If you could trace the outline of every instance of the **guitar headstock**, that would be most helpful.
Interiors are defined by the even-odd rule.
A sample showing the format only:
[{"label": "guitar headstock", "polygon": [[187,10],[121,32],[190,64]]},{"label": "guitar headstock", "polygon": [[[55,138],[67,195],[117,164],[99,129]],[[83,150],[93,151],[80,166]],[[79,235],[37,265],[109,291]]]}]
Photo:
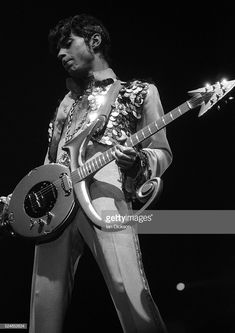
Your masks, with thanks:
[{"label": "guitar headstock", "polygon": [[192,97],[189,102],[192,106],[192,108],[199,106],[201,106],[201,108],[198,115],[200,117],[217,103],[227,94],[235,87],[235,80],[227,81],[228,80],[223,80],[220,82],[218,82],[212,85],[206,85],[205,87],[194,90],[188,92]]}]

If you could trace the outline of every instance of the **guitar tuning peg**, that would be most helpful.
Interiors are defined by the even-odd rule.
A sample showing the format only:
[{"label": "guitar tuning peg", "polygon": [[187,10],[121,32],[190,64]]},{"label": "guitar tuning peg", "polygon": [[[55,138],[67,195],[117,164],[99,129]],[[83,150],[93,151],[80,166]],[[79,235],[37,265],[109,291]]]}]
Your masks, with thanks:
[{"label": "guitar tuning peg", "polygon": [[221,80],[220,83],[221,86],[224,86],[228,84],[228,80],[224,78],[224,79]]},{"label": "guitar tuning peg", "polygon": [[219,82],[218,81],[220,88],[221,89],[223,89],[221,90],[225,89],[225,86],[227,82],[227,80],[223,79],[225,80],[223,80]]},{"label": "guitar tuning peg", "polygon": [[205,92],[208,92],[211,86],[208,82],[205,86]]}]

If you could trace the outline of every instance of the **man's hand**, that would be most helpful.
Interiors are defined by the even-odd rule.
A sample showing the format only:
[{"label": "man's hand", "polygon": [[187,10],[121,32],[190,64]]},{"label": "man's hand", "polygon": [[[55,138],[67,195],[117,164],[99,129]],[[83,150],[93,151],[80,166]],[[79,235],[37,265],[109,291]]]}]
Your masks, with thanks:
[{"label": "man's hand", "polygon": [[115,157],[117,165],[122,169],[126,170],[130,170],[136,164],[139,159],[139,156],[137,151],[133,148],[120,145],[116,145],[115,148],[113,155]]}]

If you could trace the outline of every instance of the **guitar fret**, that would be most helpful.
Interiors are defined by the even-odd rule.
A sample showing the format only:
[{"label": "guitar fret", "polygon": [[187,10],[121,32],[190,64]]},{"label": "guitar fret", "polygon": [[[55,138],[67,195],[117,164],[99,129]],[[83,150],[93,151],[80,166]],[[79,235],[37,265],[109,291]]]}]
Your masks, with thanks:
[{"label": "guitar fret", "polygon": [[109,161],[113,160],[112,159],[112,156],[110,148],[109,150],[108,150],[105,152],[107,156]]},{"label": "guitar fret", "polygon": [[180,107],[178,107],[178,111],[180,114],[181,115],[182,115],[182,111],[181,111]]},{"label": "guitar fret", "polygon": [[146,138],[146,137],[143,130],[141,130],[141,132],[144,138]]},{"label": "guitar fret", "polygon": [[143,130],[145,134],[145,137],[148,138],[151,134],[151,132],[150,132],[148,127],[144,128]]},{"label": "guitar fret", "polygon": [[165,125],[166,125],[165,119],[166,118],[162,117],[162,120]]},{"label": "guitar fret", "polygon": [[173,119],[174,121],[174,118],[171,112],[169,112],[169,113],[165,115],[166,125],[167,125],[172,122]]},{"label": "guitar fret", "polygon": [[108,151],[107,152],[106,150],[105,155],[107,157],[108,163],[110,161],[110,157]]},{"label": "guitar fret", "polygon": [[84,171],[85,176],[86,178],[88,174],[86,169],[86,165],[85,163],[82,167]]},{"label": "guitar fret", "polygon": [[86,177],[89,173],[89,170],[87,166],[87,164],[86,162],[83,166],[83,167],[85,171]]},{"label": "guitar fret", "polygon": [[95,159],[95,161],[97,165],[97,169],[101,168],[100,167],[98,161],[99,163],[98,158],[97,156]]},{"label": "guitar fret", "polygon": [[81,171],[81,166],[78,170],[79,176],[81,180],[83,177]]},{"label": "guitar fret", "polygon": [[100,154],[98,157],[99,163],[100,161],[101,167],[103,165],[102,161],[100,157]]},{"label": "guitar fret", "polygon": [[187,104],[189,109],[192,109],[192,107],[189,101],[186,101]]},{"label": "guitar fret", "polygon": [[138,131],[135,135],[137,142],[138,144],[139,142],[140,141],[138,135]]},{"label": "guitar fret", "polygon": [[151,135],[152,133],[151,128],[149,124],[148,129],[150,133]]},{"label": "guitar fret", "polygon": [[90,168],[90,163],[88,163],[90,162],[86,163],[87,173],[89,175],[91,171]]},{"label": "guitar fret", "polygon": [[94,168],[98,169],[99,167],[97,159],[97,156],[94,160],[94,164],[96,164],[96,167]]},{"label": "guitar fret", "polygon": [[89,175],[92,171],[92,166],[90,161],[87,163],[86,163],[88,167],[88,173]]},{"label": "guitar fret", "polygon": [[77,173],[80,179],[82,179],[82,177],[81,172],[79,167],[77,170]]},{"label": "guitar fret", "polygon": [[136,137],[133,136],[136,134],[132,135],[132,140],[131,141],[134,147],[136,144],[138,144],[138,139],[137,141]]},{"label": "guitar fret", "polygon": [[81,171],[82,178],[86,178],[84,176],[84,170],[82,165],[80,168],[80,173]]},{"label": "guitar fret", "polygon": [[104,154],[103,154],[105,162],[107,163],[109,160],[105,151]]},{"label": "guitar fret", "polygon": [[102,156],[104,161],[101,163],[106,163],[105,159],[103,154],[99,156],[102,158]]},{"label": "guitar fret", "polygon": [[134,144],[132,140],[132,136],[128,139],[131,141],[132,147]]},{"label": "guitar fret", "polygon": [[91,160],[91,164],[92,164],[93,171],[95,171],[96,167],[95,166],[94,160]]}]

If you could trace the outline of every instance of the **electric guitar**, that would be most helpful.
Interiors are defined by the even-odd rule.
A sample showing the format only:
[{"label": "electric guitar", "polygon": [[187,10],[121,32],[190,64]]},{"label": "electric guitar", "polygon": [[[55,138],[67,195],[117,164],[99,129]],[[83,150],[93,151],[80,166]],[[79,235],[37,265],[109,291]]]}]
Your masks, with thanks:
[{"label": "electric guitar", "polygon": [[[88,142],[103,120],[99,118],[90,124],[83,132],[76,136],[62,148],[69,153],[71,160],[71,167],[70,169],[58,163],[54,163],[37,167],[28,173],[18,184],[14,190],[12,196],[9,206],[8,225],[15,234],[34,241],[37,243],[46,242],[51,240],[58,236],[71,221],[80,206],[91,221],[99,228],[107,228],[104,220],[96,211],[92,204],[89,192],[88,179],[96,172],[104,166],[114,160],[113,154],[114,146],[89,161],[85,161],[84,156]],[[188,111],[201,105],[199,116],[203,115],[207,111],[223,98],[235,85],[235,80],[229,81],[224,81],[209,86],[188,92],[191,98],[171,111],[166,114],[156,121],[149,124],[139,131],[128,138],[125,144],[130,147],[134,147],[166,126]],[[140,187],[136,195],[145,203],[139,213],[148,207],[151,202],[159,193],[161,185],[161,178],[153,178]]]}]

